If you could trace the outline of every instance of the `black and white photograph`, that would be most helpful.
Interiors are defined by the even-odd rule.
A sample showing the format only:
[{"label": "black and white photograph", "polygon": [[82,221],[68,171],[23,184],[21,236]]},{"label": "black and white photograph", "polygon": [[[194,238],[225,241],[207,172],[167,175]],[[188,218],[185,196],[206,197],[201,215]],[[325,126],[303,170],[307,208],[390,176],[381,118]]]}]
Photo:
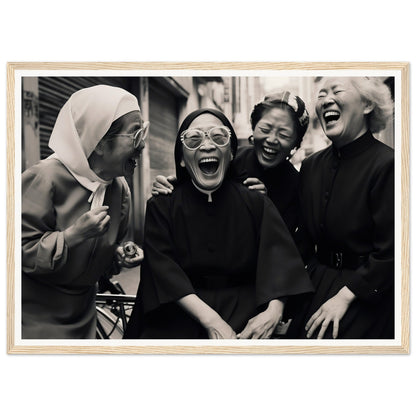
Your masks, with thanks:
[{"label": "black and white photograph", "polygon": [[58,71],[27,70],[15,73],[16,203],[16,256],[14,283],[14,350],[78,351],[77,347],[101,351],[151,352],[155,347],[169,353],[182,349],[189,352],[301,352],[313,348],[326,352],[372,351],[399,352],[402,345],[402,281],[408,278],[402,269],[401,212],[401,103],[403,80],[400,70],[354,69],[310,70],[247,70],[237,69],[147,70]]},{"label": "black and white photograph", "polygon": [[224,415],[345,416],[408,416],[414,407],[416,301],[411,285],[416,258],[414,208],[416,162],[414,120],[416,61],[414,51],[416,27],[410,2],[316,1],[168,1],[24,1],[2,2],[0,17],[3,98],[0,103],[3,115],[3,215],[2,264],[4,269],[1,372],[2,390],[1,413],[8,416],[141,415],[220,416]]}]

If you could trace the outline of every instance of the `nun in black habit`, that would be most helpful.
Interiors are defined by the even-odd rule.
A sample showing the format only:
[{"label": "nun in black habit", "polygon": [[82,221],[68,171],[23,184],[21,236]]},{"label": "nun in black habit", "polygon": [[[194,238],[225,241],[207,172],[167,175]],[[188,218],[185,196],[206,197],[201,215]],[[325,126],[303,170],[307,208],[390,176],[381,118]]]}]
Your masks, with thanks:
[{"label": "nun in black habit", "polygon": [[287,335],[294,338],[383,339],[394,339],[394,150],[376,139],[372,134],[382,131],[392,117],[393,107],[389,88],[378,79],[365,77],[337,78],[327,77],[321,81],[316,104],[316,113],[325,133],[333,145],[311,156],[302,163],[300,187],[302,218],[298,233],[299,247],[305,259],[315,290],[311,299],[298,308]]},{"label": "nun in black habit", "polygon": [[171,195],[161,195],[148,201],[145,221],[144,260],[136,302],[126,333],[125,338],[163,339],[244,338],[270,338],[282,317],[285,301],[288,296],[311,292],[312,286],[292,238],[273,203],[264,195],[252,191],[232,179],[232,161],[237,149],[237,137],[228,119],[219,111],[212,109],[200,109],[186,116],[178,132],[175,148],[175,160],[178,183]]}]

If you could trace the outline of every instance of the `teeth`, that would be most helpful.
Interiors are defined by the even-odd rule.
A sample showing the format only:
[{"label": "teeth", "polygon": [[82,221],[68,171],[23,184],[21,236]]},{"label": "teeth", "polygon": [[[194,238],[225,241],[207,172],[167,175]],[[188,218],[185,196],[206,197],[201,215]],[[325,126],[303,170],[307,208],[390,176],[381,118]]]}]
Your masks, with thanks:
[{"label": "teeth", "polygon": [[278,153],[277,150],[266,147],[263,147],[264,151],[267,153],[272,154],[276,154]]},{"label": "teeth", "polygon": [[337,116],[339,116],[340,113],[335,111],[329,111],[324,113],[324,117]]},{"label": "teeth", "polygon": [[201,159],[199,163],[205,163],[218,162],[218,159],[214,157],[208,157],[210,158],[205,158]]}]

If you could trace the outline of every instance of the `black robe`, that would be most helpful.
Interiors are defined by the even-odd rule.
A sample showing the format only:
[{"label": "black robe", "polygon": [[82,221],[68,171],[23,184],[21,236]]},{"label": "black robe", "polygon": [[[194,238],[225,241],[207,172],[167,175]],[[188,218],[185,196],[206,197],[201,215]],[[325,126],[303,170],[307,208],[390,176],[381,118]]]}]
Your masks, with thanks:
[{"label": "black robe", "polygon": [[249,177],[255,177],[261,180],[265,185],[267,189],[267,194],[277,208],[292,235],[298,226],[300,205],[299,207],[299,173],[289,161],[283,161],[276,167],[265,170],[258,161],[253,146],[239,148],[232,165],[235,175],[242,181]]},{"label": "black robe", "polygon": [[189,180],[177,186],[171,195],[152,198],[148,201],[146,214],[144,250],[146,254],[142,269],[141,281],[135,306],[126,333],[125,338],[208,338],[205,329],[178,306],[176,301],[189,294],[196,294],[216,311],[236,332],[240,332],[251,318],[266,306],[270,300],[311,291],[312,286],[290,234],[275,207],[268,198],[233,181],[226,179],[220,188],[212,194],[212,202],[208,202],[207,196],[196,189]]},{"label": "black robe", "polygon": [[[374,138],[369,131],[366,134],[338,150],[332,146],[311,156],[303,162],[301,173],[301,189],[302,225],[299,232],[302,243],[301,250],[304,255],[315,288],[315,292],[310,302],[298,310],[297,316],[289,330],[289,336],[302,338],[306,335],[304,327],[312,314],[327,300],[335,295],[343,286],[347,286],[357,297],[350,306],[340,323],[339,338],[360,339],[394,338],[394,151]],[[319,255],[320,250],[344,253],[353,258],[368,259],[356,268],[349,265],[334,269],[334,264],[324,264]],[[332,325],[326,330],[326,337],[332,337]]]}]

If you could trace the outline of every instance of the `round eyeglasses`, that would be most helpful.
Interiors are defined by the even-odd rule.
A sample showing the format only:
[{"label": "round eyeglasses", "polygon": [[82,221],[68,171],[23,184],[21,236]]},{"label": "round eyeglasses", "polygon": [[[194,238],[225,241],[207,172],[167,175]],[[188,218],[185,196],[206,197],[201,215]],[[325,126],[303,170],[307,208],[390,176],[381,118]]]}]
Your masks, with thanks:
[{"label": "round eyeglasses", "polygon": [[113,136],[127,137],[131,138],[133,140],[133,144],[135,149],[139,148],[140,144],[144,142],[147,137],[149,129],[150,124],[148,121],[143,123],[143,127],[136,131],[136,132],[129,134],[116,134]]},{"label": "round eyeglasses", "polygon": [[209,138],[216,146],[221,147],[228,145],[231,136],[231,132],[229,128],[225,126],[218,126],[205,131],[198,129],[190,129],[186,130],[182,133],[180,137],[183,144],[187,149],[192,150],[197,150],[201,146],[204,141],[205,137]]}]

